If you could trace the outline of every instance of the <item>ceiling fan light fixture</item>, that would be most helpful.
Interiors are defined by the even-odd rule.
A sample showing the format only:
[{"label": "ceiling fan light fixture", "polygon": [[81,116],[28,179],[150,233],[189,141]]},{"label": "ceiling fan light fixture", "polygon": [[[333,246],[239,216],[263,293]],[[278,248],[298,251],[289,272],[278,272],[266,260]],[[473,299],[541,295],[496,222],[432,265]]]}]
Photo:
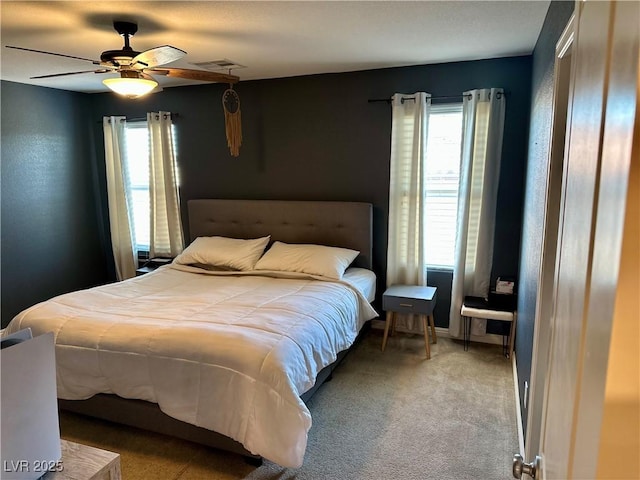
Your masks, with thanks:
[{"label": "ceiling fan light fixture", "polygon": [[121,72],[121,78],[110,78],[103,80],[103,84],[117,94],[131,98],[138,98],[149,93],[158,86],[158,83],[154,80],[143,78],[137,75],[129,75],[128,72]]}]

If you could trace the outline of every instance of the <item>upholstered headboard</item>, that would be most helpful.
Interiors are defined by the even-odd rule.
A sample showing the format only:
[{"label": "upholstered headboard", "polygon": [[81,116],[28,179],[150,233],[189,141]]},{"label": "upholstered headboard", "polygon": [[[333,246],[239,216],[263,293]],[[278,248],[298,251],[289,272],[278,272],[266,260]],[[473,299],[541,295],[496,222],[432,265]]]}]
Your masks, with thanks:
[{"label": "upholstered headboard", "polygon": [[360,251],[360,254],[354,262],[354,266],[372,269],[372,205],[368,203],[352,202],[261,200],[200,199],[188,201],[189,227],[190,240],[203,236],[222,236],[236,238],[255,238],[271,235],[271,240],[289,243],[309,243],[348,248]]}]

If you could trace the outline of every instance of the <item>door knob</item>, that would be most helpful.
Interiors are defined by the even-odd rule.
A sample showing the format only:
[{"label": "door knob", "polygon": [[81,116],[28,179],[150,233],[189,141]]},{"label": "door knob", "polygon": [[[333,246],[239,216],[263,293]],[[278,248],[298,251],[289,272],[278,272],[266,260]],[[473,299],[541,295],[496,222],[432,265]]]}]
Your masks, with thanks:
[{"label": "door knob", "polygon": [[534,461],[530,463],[525,463],[523,457],[519,454],[515,454],[513,458],[513,463],[512,470],[513,476],[517,479],[521,479],[523,474],[529,475],[531,478],[535,479],[537,473],[540,467],[541,458],[540,456],[536,456]]}]

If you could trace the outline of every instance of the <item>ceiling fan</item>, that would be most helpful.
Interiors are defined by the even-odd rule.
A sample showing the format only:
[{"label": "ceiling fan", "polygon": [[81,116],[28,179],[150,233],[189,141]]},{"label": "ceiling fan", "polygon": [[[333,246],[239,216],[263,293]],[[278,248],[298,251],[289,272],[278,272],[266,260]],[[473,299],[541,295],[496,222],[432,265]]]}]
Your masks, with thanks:
[{"label": "ceiling fan", "polygon": [[118,73],[120,77],[104,79],[103,83],[113,91],[131,98],[136,98],[151,92],[159,85],[151,75],[157,75],[211,82],[235,84],[239,81],[239,77],[229,74],[208,71],[165,67],[161,66],[177,60],[185,56],[186,52],[173,46],[167,45],[152,48],[142,52],[134,51],[130,45],[130,39],[138,30],[137,24],[124,21],[114,21],[113,25],[115,29],[124,39],[124,46],[119,50],[110,50],[102,52],[99,60],[95,60],[69,55],[13,46],[6,46],[9,48],[87,61],[99,67],[93,70],[88,70],[30,77],[34,79],[48,78],[89,73],[103,74],[108,73]]}]

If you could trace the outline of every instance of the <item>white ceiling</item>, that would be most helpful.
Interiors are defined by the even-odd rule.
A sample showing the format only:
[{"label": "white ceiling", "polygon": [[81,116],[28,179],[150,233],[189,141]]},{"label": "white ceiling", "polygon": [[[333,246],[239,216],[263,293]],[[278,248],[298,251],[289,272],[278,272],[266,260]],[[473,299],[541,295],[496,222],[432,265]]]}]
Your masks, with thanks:
[{"label": "white ceiling", "polygon": [[[113,20],[135,21],[139,31],[130,42],[137,52],[167,43],[186,51],[188,55],[170,66],[196,69],[193,63],[227,59],[247,67],[232,71],[243,80],[261,79],[511,56],[531,53],[539,35],[550,1],[301,1],[295,2],[273,1],[94,1],[42,2],[1,0],[1,24],[0,79],[16,82],[84,92],[108,91],[101,81],[109,75],[84,74],[52,79],[29,80],[30,76],[94,69],[94,65],[83,61],[3,48],[12,45],[99,60],[101,51],[121,49],[123,42],[113,28]],[[156,77],[163,87],[194,84],[202,82]]]}]

